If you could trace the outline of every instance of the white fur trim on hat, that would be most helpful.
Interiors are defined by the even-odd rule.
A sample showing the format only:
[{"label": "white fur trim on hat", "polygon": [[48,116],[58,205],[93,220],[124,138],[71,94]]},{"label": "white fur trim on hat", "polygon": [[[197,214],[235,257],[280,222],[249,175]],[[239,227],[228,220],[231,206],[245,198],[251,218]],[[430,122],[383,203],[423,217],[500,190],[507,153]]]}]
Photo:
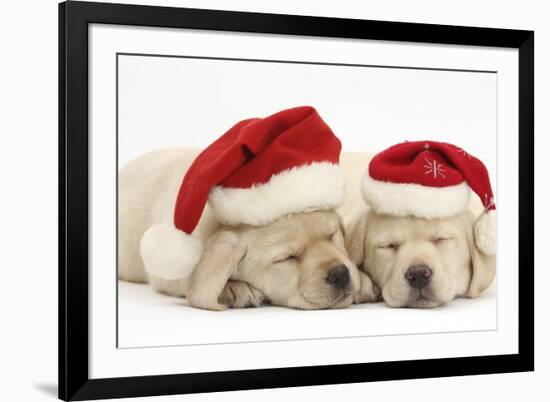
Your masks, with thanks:
[{"label": "white fur trim on hat", "polygon": [[271,223],[285,215],[292,213],[305,212],[317,210],[334,209],[342,204],[344,197],[346,178],[345,173],[342,168],[329,162],[317,162],[284,171],[272,176],[268,182],[245,189],[235,188],[214,187],[209,194],[209,204],[217,217],[223,223],[232,225],[247,224],[258,226]]},{"label": "white fur trim on hat", "polygon": [[161,278],[171,280],[182,279],[188,276],[193,270],[199,261],[201,257],[203,249],[203,245],[201,240],[171,226],[166,224],[154,224],[144,234],[141,240],[140,247],[140,253],[144,263],[147,272]]},{"label": "white fur trim on hat", "polygon": [[497,235],[496,233],[497,227],[496,210],[489,210],[489,211],[482,213],[475,222],[474,230],[475,242],[480,251],[490,256],[496,254],[496,239]]},{"label": "white fur trim on hat", "polygon": [[362,192],[364,200],[378,213],[397,216],[412,216],[429,219],[449,217],[460,213],[466,209],[470,196],[470,187],[464,182],[457,185],[445,187],[430,187],[417,184],[384,182],[371,178],[367,172],[363,177]]}]

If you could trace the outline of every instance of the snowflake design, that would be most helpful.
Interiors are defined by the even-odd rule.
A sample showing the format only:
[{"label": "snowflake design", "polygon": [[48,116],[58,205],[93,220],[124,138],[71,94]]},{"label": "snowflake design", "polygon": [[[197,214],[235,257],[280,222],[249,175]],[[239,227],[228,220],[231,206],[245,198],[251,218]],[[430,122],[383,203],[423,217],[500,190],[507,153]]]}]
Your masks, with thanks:
[{"label": "snowflake design", "polygon": [[457,147],[456,150],[457,152],[466,157],[471,160],[472,156],[464,150],[460,148]]},{"label": "snowflake design", "polygon": [[434,158],[432,162],[427,158],[425,159],[426,165],[425,163],[424,168],[426,168],[425,174],[431,174],[435,178],[441,177],[442,178],[446,178],[445,174],[443,174],[447,171],[444,169],[442,164],[438,163]]},{"label": "snowflake design", "polygon": [[425,143],[423,148],[426,150],[429,150],[430,149],[430,145],[427,143]]}]

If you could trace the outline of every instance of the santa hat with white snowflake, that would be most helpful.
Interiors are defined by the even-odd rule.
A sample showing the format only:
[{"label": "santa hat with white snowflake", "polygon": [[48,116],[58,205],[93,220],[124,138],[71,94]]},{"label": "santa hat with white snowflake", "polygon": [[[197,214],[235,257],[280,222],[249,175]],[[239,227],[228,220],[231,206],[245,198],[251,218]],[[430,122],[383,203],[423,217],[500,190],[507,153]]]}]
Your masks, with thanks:
[{"label": "santa hat with white snowflake", "polygon": [[484,207],[484,211],[476,220],[474,231],[477,247],[487,255],[493,255],[496,250],[496,208],[487,169],[481,161],[455,145],[432,141],[417,141],[397,144],[376,155],[371,161],[362,183],[362,191],[365,201],[378,213],[397,216],[411,216],[429,219],[443,218],[457,215],[467,209],[472,189],[478,195]]},{"label": "santa hat with white snowflake", "polygon": [[202,241],[193,233],[208,202],[218,222],[232,225],[244,224],[258,226],[266,225],[288,214],[337,208],[343,201],[345,188],[345,174],[338,164],[341,147],[339,140],[313,107],[305,106],[281,111],[268,117],[243,120],[234,126],[200,153],[186,173],[180,186],[174,209],[173,225],[156,225],[147,231],[141,242],[141,254],[147,270],[164,279],[180,279],[190,274],[200,258],[203,250]]}]

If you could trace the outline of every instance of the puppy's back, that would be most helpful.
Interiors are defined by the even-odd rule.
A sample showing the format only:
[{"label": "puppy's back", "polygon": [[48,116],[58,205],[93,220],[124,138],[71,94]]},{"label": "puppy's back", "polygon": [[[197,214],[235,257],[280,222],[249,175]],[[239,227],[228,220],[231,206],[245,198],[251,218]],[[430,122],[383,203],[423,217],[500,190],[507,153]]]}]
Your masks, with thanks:
[{"label": "puppy's back", "polygon": [[154,223],[170,222],[173,215],[173,207],[179,186],[185,173],[200,151],[192,149],[180,148],[154,151],[141,156],[127,163],[120,171],[118,177],[118,275],[119,279],[136,282],[146,282],[147,280],[142,260],[139,254],[139,243],[144,232]]},{"label": "puppy's back", "polygon": [[343,221],[345,229],[349,230],[357,220],[361,219],[361,216],[366,213],[368,207],[363,200],[361,193],[361,188],[362,178],[374,154],[367,152],[343,152],[340,158],[340,164],[345,171],[347,176],[346,189],[344,201],[342,205],[337,210]]}]

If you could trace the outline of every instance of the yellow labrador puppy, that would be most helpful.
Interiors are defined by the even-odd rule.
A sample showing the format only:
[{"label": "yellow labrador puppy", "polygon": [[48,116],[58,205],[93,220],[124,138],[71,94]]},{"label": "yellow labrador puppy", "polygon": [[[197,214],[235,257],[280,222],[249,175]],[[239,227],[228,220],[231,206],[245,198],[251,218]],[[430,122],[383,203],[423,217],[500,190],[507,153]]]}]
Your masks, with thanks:
[{"label": "yellow labrador puppy", "polygon": [[[469,208],[450,217],[428,219],[409,216],[398,216],[375,209],[363,200],[364,175],[368,168],[372,154],[343,154],[341,164],[348,173],[349,183],[345,201],[339,211],[343,218],[346,235],[346,247],[352,261],[371,277],[377,286],[381,289],[380,296],[388,306],[425,308],[438,306],[449,302],[457,297],[478,297],[493,281],[496,268],[493,243],[480,248],[475,235],[482,239],[483,233],[473,212],[480,209],[481,203],[470,202]],[[403,201],[413,203],[414,199],[407,199],[403,194]],[[488,238],[489,243],[495,239]]]},{"label": "yellow labrador puppy", "polygon": [[140,253],[140,247],[149,246],[162,252],[162,244],[146,244],[155,241],[146,235],[155,225],[173,219],[173,207],[182,178],[199,152],[187,149],[178,149],[152,152],[130,162],[119,172],[118,277],[122,280],[144,283],[149,282],[157,291],[176,296],[186,296],[191,306],[212,310],[257,306],[266,303],[300,309],[329,309],[346,307],[354,302],[369,301],[375,297],[372,282],[349,258],[345,248],[342,226],[339,216],[332,210],[305,212],[287,215],[271,223],[262,226],[242,225],[222,225],[214,217],[211,207],[207,205],[194,232],[204,243],[201,257],[192,273],[184,278],[167,279],[147,270]]}]

